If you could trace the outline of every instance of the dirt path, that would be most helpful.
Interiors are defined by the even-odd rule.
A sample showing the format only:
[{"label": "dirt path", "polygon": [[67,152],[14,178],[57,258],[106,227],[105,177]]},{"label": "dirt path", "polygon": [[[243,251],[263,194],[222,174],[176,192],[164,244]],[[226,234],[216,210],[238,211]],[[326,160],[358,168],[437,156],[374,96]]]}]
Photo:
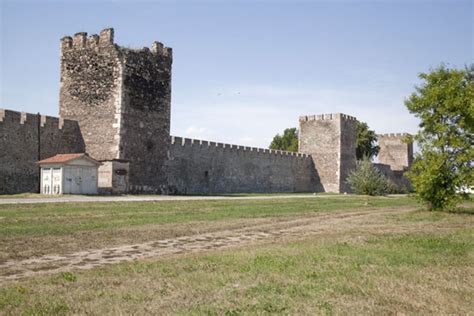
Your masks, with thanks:
[{"label": "dirt path", "polygon": [[[45,203],[96,202],[143,202],[176,201],[188,201],[211,200],[251,200],[260,199],[264,200],[271,199],[304,199],[327,198],[334,198],[336,197],[347,198],[349,195],[337,194],[330,194],[326,195],[301,193],[302,194],[294,194],[257,195],[241,196],[224,195],[192,196],[164,195],[135,195],[113,196],[105,196],[93,195],[89,196],[83,195],[46,196],[34,197],[28,197],[0,196],[0,205],[5,204],[32,204]],[[399,197],[406,195],[404,194],[389,195],[389,193],[388,197],[394,196]]]},{"label": "dirt path", "polygon": [[86,202],[133,202],[166,201],[185,201],[208,200],[239,200],[270,199],[283,199],[306,198],[316,198],[333,197],[336,195],[328,195],[295,194],[291,195],[284,195],[240,196],[227,196],[223,195],[219,196],[179,196],[153,195],[149,196],[145,195],[108,196],[69,195],[54,197],[26,197],[14,198],[16,197],[0,198],[0,204],[26,204],[49,203]]},{"label": "dirt path", "polygon": [[108,264],[151,258],[200,252],[260,242],[271,242],[287,238],[295,238],[318,234],[326,236],[333,234],[338,234],[361,231],[386,232],[396,230],[416,230],[420,229],[416,224],[398,225],[388,224],[384,216],[391,213],[404,213],[412,210],[408,208],[404,209],[392,210],[383,209],[331,214],[324,214],[257,225],[230,230],[226,230],[210,233],[192,235],[169,239],[165,239],[142,243],[125,245],[115,247],[82,251],[61,255],[50,255],[22,260],[10,260],[0,264],[0,283],[27,277],[75,270],[90,269]]}]

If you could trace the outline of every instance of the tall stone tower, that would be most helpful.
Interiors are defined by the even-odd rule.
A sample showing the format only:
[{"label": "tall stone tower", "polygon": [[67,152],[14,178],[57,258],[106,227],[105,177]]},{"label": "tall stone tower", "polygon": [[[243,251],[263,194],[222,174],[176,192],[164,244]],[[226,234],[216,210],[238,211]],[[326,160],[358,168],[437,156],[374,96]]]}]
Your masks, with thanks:
[{"label": "tall stone tower", "polygon": [[60,117],[78,121],[88,154],[104,163],[99,172],[99,188],[116,192],[124,191],[137,192],[160,192],[166,185],[165,163],[169,146],[171,89],[172,50],[155,41],[151,48],[135,49],[125,48],[114,44],[114,29],[104,29],[100,34],[87,37],[87,33],[77,33],[73,37],[65,36],[61,41]]},{"label": "tall stone tower", "polygon": [[356,118],[340,113],[335,114],[330,114],[306,116],[302,116],[299,120],[299,152],[311,155],[313,160],[316,171],[319,177],[320,183],[324,192],[350,192],[350,186],[346,183],[346,179],[351,170],[355,169],[356,161]]},{"label": "tall stone tower", "polygon": [[380,150],[378,155],[379,163],[389,165],[392,170],[403,170],[411,167],[413,156],[413,142],[405,142],[405,140],[411,135],[406,133],[392,133],[390,134],[382,134],[378,135],[378,139]]}]

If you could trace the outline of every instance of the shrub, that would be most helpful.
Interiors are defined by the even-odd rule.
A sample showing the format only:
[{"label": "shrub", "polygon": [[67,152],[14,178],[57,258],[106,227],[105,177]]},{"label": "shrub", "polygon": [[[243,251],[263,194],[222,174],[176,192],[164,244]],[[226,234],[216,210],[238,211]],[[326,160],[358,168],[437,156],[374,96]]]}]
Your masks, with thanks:
[{"label": "shrub", "polygon": [[347,179],[347,183],[350,185],[354,192],[358,194],[369,195],[384,195],[388,193],[389,187],[389,183],[387,179],[371,162],[367,156],[358,162],[355,170],[351,172]]},{"label": "shrub", "polygon": [[386,193],[390,194],[394,194],[407,193],[407,192],[406,188],[402,187],[400,187],[394,182],[390,180],[387,180],[387,191]]}]

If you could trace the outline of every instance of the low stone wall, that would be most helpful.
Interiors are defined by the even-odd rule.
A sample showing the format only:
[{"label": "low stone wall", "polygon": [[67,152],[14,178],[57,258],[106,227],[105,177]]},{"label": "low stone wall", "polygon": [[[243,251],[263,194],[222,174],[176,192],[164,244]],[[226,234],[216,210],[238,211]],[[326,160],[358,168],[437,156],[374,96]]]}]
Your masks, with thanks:
[{"label": "low stone wall", "polygon": [[36,162],[60,153],[79,153],[85,151],[84,144],[77,122],[46,116],[0,109],[0,194],[11,194],[25,192],[39,192],[39,167]]},{"label": "low stone wall", "polygon": [[186,194],[201,193],[243,193],[250,192],[259,193],[282,192],[315,192],[319,186],[311,156],[305,154],[279,151],[234,145],[176,137],[171,137],[170,156],[167,165],[168,182],[170,193]]},{"label": "low stone wall", "polygon": [[403,170],[393,170],[391,166],[387,164],[378,163],[374,163],[374,166],[384,174],[387,179],[397,186],[399,193],[403,193],[412,191],[412,187],[410,182],[408,178],[407,178],[405,174],[407,171],[407,167]]}]

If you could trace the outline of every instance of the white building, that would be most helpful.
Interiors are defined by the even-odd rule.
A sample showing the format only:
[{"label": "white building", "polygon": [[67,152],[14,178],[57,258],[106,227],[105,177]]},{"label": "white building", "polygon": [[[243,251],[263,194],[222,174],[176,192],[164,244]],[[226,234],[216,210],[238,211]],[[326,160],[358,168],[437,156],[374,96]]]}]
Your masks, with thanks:
[{"label": "white building", "polygon": [[98,194],[98,168],[101,163],[83,153],[77,154],[61,154],[42,160],[38,162],[41,168],[41,194]]}]

